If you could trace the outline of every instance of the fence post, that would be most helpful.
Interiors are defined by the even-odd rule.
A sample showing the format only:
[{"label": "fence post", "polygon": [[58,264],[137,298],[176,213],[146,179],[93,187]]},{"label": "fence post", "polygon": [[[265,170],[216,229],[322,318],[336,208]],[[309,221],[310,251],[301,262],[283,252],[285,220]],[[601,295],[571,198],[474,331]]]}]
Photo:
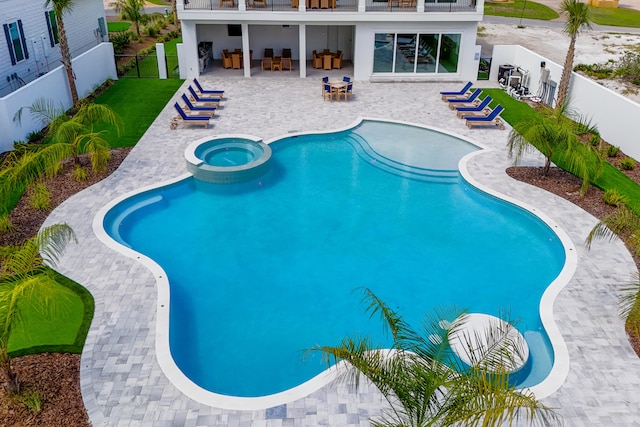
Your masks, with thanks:
[{"label": "fence post", "polygon": [[158,70],[159,79],[167,79],[167,68],[165,52],[165,47],[164,43],[156,43],[156,50]]}]

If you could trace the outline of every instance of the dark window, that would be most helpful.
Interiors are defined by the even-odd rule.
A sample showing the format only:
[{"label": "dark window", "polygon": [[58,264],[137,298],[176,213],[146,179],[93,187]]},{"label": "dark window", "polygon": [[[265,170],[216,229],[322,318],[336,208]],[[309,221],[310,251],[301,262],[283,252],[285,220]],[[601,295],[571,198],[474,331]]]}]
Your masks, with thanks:
[{"label": "dark window", "polygon": [[57,24],[55,13],[54,11],[46,11],[45,14],[51,47],[53,47],[59,43],[58,29]]},{"label": "dark window", "polygon": [[228,36],[232,37],[235,36],[242,36],[242,29],[241,25],[237,24],[228,24]]},{"label": "dark window", "polygon": [[29,58],[27,47],[21,20],[7,24],[3,24],[4,33],[6,38],[12,65],[15,65],[16,63]]}]

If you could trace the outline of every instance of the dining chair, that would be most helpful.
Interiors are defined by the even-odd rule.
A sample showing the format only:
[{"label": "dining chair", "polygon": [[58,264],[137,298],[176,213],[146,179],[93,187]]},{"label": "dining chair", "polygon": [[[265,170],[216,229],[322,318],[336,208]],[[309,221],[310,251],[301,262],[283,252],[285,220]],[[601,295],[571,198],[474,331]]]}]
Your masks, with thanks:
[{"label": "dining chair", "polygon": [[281,68],[283,69],[287,69],[291,71],[292,71],[292,58],[290,57],[282,57],[281,60]]},{"label": "dining chair", "polygon": [[272,64],[273,58],[271,57],[263,57],[261,61],[261,69],[263,70],[268,69],[266,70],[271,70],[272,68]]},{"label": "dining chair", "polygon": [[341,51],[340,50],[338,56],[333,58],[333,68],[336,69],[341,69],[342,67],[342,59],[343,55]]},{"label": "dining chair", "polygon": [[235,69],[241,69],[241,61],[240,54],[235,52],[231,54],[232,60],[232,68]]},{"label": "dining chair", "polygon": [[330,84],[328,83],[323,82],[322,85],[322,90],[323,100],[326,100],[328,96],[329,99],[333,98],[334,92]]},{"label": "dining chair", "polygon": [[273,58],[274,55],[273,50],[272,48],[265,48],[264,50],[263,57],[268,57]]},{"label": "dining chair", "polygon": [[324,55],[323,56],[323,68],[326,70],[331,70],[332,68],[332,59],[333,59],[330,54],[326,54]]},{"label": "dining chair", "polygon": [[282,53],[282,58],[292,58],[292,52],[290,48],[283,48]]},{"label": "dining chair", "polygon": [[322,88],[323,98],[324,96],[325,84],[327,84],[329,80],[329,78],[328,76],[324,76],[322,79]]},{"label": "dining chair", "polygon": [[315,50],[312,53],[312,64],[313,68],[317,69],[321,69],[322,67],[322,56],[319,56]]}]

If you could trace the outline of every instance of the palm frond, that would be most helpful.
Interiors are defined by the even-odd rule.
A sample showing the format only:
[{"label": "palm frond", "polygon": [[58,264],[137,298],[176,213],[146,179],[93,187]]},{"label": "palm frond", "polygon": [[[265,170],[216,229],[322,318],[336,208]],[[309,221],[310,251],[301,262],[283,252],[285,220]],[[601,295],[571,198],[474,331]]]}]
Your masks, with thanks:
[{"label": "palm frond", "polygon": [[632,281],[622,286],[620,289],[621,294],[618,299],[619,305],[619,314],[622,319],[626,319],[630,314],[633,308],[638,304],[640,304],[640,274],[636,272],[633,277]]},{"label": "palm frond", "polygon": [[[585,241],[586,248],[590,249],[593,242],[597,240],[612,240],[621,236],[631,235],[632,243],[640,233],[640,218],[635,213],[625,206],[620,206],[614,213],[604,216],[589,233]],[[636,246],[640,249],[640,245]]]}]

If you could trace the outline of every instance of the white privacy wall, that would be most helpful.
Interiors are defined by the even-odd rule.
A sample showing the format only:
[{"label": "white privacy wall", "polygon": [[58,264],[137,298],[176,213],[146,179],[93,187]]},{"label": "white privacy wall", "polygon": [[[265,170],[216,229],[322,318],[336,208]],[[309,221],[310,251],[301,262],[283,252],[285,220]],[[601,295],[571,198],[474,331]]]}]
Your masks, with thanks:
[{"label": "white privacy wall", "polygon": [[[640,117],[640,105],[621,95],[604,87],[595,81],[573,72],[569,92],[570,108],[583,117],[588,119],[597,126],[603,139],[612,144],[620,147],[624,153],[640,161],[640,137],[635,129],[636,122]],[[559,83],[562,70],[562,66],[552,62],[546,58],[520,46],[514,45],[496,45],[493,50],[490,79],[497,80],[499,65],[507,64],[518,66],[530,72],[529,88],[531,93],[536,94],[538,90],[541,70],[540,65],[541,61],[546,62],[546,68],[550,70],[550,79]]]},{"label": "white privacy wall", "polygon": [[[34,120],[26,110],[23,114],[20,125],[12,120],[19,108],[31,106],[37,98],[44,98],[52,100],[56,106],[61,106],[66,110],[72,106],[71,97],[64,68],[60,66],[43,76],[0,99],[0,153],[12,150],[14,141],[24,141],[28,133],[42,129],[42,124]],[[108,78],[117,79],[113,48],[112,43],[103,43],[73,59],[72,63],[79,97],[85,97]]]}]

